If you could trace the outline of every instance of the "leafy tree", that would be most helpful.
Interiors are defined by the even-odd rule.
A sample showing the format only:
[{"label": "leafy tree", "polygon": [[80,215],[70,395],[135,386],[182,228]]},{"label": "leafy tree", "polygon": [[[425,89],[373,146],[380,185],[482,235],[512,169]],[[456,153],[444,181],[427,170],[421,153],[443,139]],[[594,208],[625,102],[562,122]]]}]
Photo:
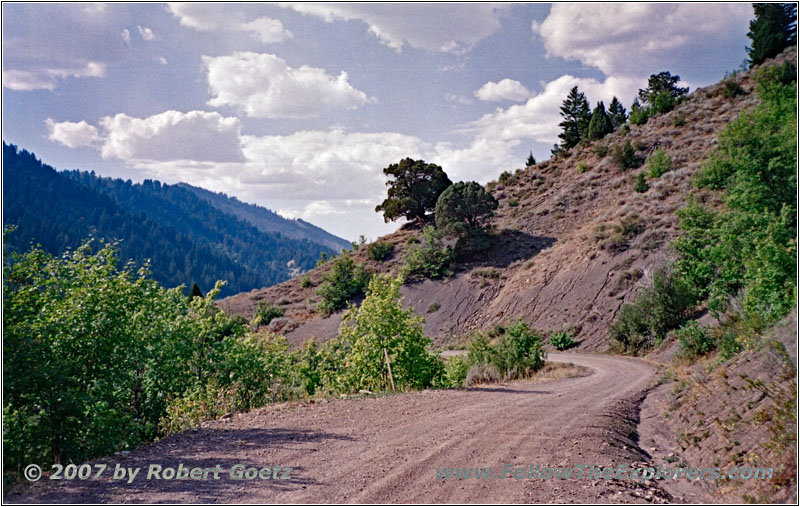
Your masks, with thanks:
[{"label": "leafy tree", "polygon": [[575,86],[570,91],[567,97],[563,102],[560,108],[560,113],[563,119],[558,125],[562,128],[562,132],[559,136],[561,142],[557,149],[562,150],[568,150],[575,146],[583,139],[587,137],[589,124],[591,119],[591,110],[588,102],[584,94]]},{"label": "leafy tree", "polygon": [[376,212],[383,212],[385,221],[389,222],[404,217],[411,221],[422,221],[430,212],[434,211],[437,200],[441,193],[453,183],[439,165],[425,163],[423,160],[414,160],[410,158],[406,158],[395,164],[391,164],[382,171],[391,178],[387,183],[389,187],[387,198],[376,208]]},{"label": "leafy tree", "polygon": [[628,118],[625,108],[619,101],[616,96],[614,96],[609,106],[608,113],[612,123],[614,129],[618,128],[626,123]]},{"label": "leafy tree", "polygon": [[323,282],[317,290],[317,294],[322,298],[318,305],[318,309],[324,314],[329,314],[346,306],[348,300],[362,293],[368,283],[371,276],[363,264],[356,265],[349,252],[343,251],[339,257],[332,261],[331,270],[323,278]]},{"label": "leafy tree", "polygon": [[451,266],[454,256],[453,248],[442,243],[440,233],[433,226],[428,226],[423,229],[421,241],[411,244],[408,248],[404,259],[405,263],[403,270],[404,275],[408,277],[417,277],[437,279],[449,275]]},{"label": "leafy tree", "polygon": [[465,253],[487,249],[490,244],[485,228],[487,219],[491,217],[498,206],[497,200],[480,185],[475,182],[458,182],[449,187],[440,197],[436,206],[436,222],[438,227],[447,234],[459,237],[456,248],[459,252]]},{"label": "leafy tree", "polygon": [[752,48],[747,48],[750,67],[763,63],[766,59],[775,57],[782,52],[785,48],[796,44],[797,12],[797,5],[793,3],[753,3],[755,18],[750,21],[750,30],[747,35],[752,40]]},{"label": "leafy tree", "polygon": [[203,297],[202,291],[200,289],[197,283],[193,283],[191,288],[189,298],[192,299],[196,297]]},{"label": "leafy tree", "polygon": [[526,167],[528,167],[532,166],[536,164],[536,161],[532,154],[532,151],[531,151],[526,161]]},{"label": "leafy tree", "polygon": [[587,133],[589,139],[596,140],[603,138],[607,134],[613,132],[614,128],[612,120],[605,110],[605,106],[601,100],[592,113]]},{"label": "leafy tree", "polygon": [[403,307],[399,290],[402,280],[384,275],[376,275],[370,282],[366,298],[359,307],[352,306],[344,316],[337,338],[347,345],[346,367],[342,373],[342,385],[349,391],[364,389],[376,391],[386,391],[391,388],[386,360],[387,354],[391,365],[392,378],[397,389],[401,391],[429,387],[443,375],[443,366],[439,356],[428,351],[433,344],[432,340],[424,335],[423,326],[424,320],[414,314],[413,309]]},{"label": "leafy tree", "polygon": [[679,98],[687,94],[690,88],[686,87],[678,87],[677,84],[680,80],[680,76],[674,75],[666,71],[659,72],[661,73],[651,75],[648,79],[648,88],[639,90],[638,97],[642,104],[649,109],[649,115],[665,113],[671,110]]}]

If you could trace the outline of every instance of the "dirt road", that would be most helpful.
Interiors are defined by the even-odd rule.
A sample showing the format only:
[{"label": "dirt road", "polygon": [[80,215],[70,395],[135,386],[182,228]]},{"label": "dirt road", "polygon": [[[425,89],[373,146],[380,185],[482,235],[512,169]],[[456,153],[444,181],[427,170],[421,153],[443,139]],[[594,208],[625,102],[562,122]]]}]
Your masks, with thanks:
[{"label": "dirt road", "polygon": [[[201,428],[176,435],[128,454],[97,461],[110,465],[103,478],[95,481],[40,481],[25,495],[5,498],[12,502],[147,502],[299,503],[338,502],[484,503],[553,502],[636,502],[669,500],[669,496],[654,485],[639,484],[632,481],[600,480],[466,479],[462,480],[437,478],[437,468],[463,467],[490,468],[501,473],[504,463],[526,468],[531,464],[558,466],[584,464],[613,465],[639,463],[650,458],[635,447],[635,427],[643,391],[653,382],[653,368],[641,361],[611,356],[572,354],[550,354],[549,360],[570,362],[594,370],[589,376],[531,383],[523,382],[464,390],[429,391],[391,396],[322,402],[285,404],[206,424]],[[229,469],[238,462],[260,468],[275,465],[293,468],[290,480],[233,480],[224,472],[219,480],[145,480],[149,464],[177,468],[180,462],[185,466]],[[142,472],[129,484],[109,479],[116,464],[129,468],[142,467]]]}]

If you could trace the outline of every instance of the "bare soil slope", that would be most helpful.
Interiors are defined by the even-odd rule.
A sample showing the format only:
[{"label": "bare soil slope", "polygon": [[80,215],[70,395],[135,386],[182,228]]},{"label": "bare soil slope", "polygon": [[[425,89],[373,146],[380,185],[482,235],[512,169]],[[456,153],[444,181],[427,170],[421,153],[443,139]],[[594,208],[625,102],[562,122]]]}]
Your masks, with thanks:
[{"label": "bare soil slope", "polygon": [[100,460],[113,467],[118,463],[126,467],[145,467],[152,463],[175,467],[181,462],[188,466],[212,467],[218,464],[227,469],[238,462],[260,467],[278,464],[294,468],[292,481],[233,481],[225,477],[218,481],[148,481],[139,476],[131,485],[108,481],[40,481],[26,495],[5,498],[12,502],[128,502],[322,503],[356,502],[367,503],[465,503],[584,502],[629,502],[683,500],[669,496],[658,485],[621,481],[592,480],[436,479],[436,467],[491,467],[502,472],[502,465],[572,465],[590,463],[603,465],[636,464],[650,460],[636,445],[637,405],[654,379],[654,368],[640,360],[581,354],[551,354],[551,359],[570,362],[594,370],[589,376],[532,383],[522,382],[462,390],[432,391],[373,398],[287,404],[204,424],[200,429],[177,434],[127,455]]},{"label": "bare soil slope", "polygon": [[[670,256],[668,242],[678,234],[675,210],[682,206],[690,187],[689,179],[716,146],[718,133],[741,112],[753,107],[757,102],[749,72],[729,79],[740,87],[743,94],[726,94],[723,83],[693,91],[674,111],[651,119],[642,126],[631,125],[628,135],[619,130],[600,141],[574,148],[568,156],[558,157],[518,171],[502,183],[488,184],[501,203],[493,223],[499,239],[493,248],[480,257],[461,264],[452,279],[408,285],[402,289],[408,301],[426,320],[426,333],[443,346],[476,329],[483,329],[520,317],[539,330],[552,330],[568,326],[574,328],[584,350],[607,350],[607,329],[624,302],[631,298],[639,285],[648,283],[653,270]],[[220,301],[222,309],[250,317],[258,301],[265,300],[285,307],[288,316],[276,325],[294,344],[314,336],[323,339],[337,334],[339,316],[325,318],[315,313],[316,289],[328,267],[323,266],[307,274],[313,286],[303,288],[299,279]],[[634,193],[633,182],[638,173],[647,170],[646,166],[626,171],[617,167],[611,156],[601,156],[598,146],[610,147],[630,140],[642,161],[660,147],[673,159],[673,169],[651,183],[646,193]],[[407,240],[419,231],[404,229],[381,239],[396,244],[392,257],[382,264],[367,260],[364,246],[353,255],[359,261],[366,261],[372,270],[385,272],[400,266]],[[705,191],[700,197],[714,204],[716,195]]]}]

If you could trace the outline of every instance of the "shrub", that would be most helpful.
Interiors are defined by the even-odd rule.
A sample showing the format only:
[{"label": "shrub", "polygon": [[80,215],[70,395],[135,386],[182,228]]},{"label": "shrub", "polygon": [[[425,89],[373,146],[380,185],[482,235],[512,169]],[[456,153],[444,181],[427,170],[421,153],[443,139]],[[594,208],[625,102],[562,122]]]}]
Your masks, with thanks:
[{"label": "shrub", "polygon": [[641,171],[637,176],[634,186],[634,191],[638,193],[643,193],[645,192],[650,188],[646,181],[645,174]]},{"label": "shrub", "polygon": [[647,122],[650,115],[650,108],[641,106],[637,99],[633,103],[629,117],[629,122],[634,125],[642,125]]},{"label": "shrub", "polygon": [[363,264],[357,265],[351,257],[349,252],[344,251],[341,255],[333,261],[331,269],[323,278],[323,282],[316,292],[322,299],[318,304],[318,310],[326,315],[345,307],[349,299],[362,293],[370,279],[370,275]]},{"label": "shrub", "polygon": [[394,244],[387,242],[383,242],[377,241],[370,244],[366,247],[366,252],[368,257],[373,260],[379,262],[383,261],[394,249]]},{"label": "shrub", "polygon": [[477,363],[469,366],[465,378],[465,384],[468,386],[473,386],[478,384],[491,383],[496,383],[500,381],[501,376],[496,367],[490,364],[482,363]]},{"label": "shrub", "polygon": [[732,98],[743,95],[747,93],[735,80],[731,79],[724,80],[720,89],[720,93],[726,98]]},{"label": "shrub", "polygon": [[578,173],[581,174],[585,172],[588,168],[587,164],[583,162],[580,162],[577,167]]},{"label": "shrub", "polygon": [[673,118],[673,126],[676,127],[681,127],[685,125],[686,117],[683,113],[676,112]]},{"label": "shrub", "polygon": [[444,247],[439,234],[435,228],[428,226],[422,232],[422,239],[420,243],[410,245],[406,251],[404,273],[408,277],[427,278],[438,279],[450,274],[450,269],[454,255],[453,250],[450,246]]},{"label": "shrub", "polygon": [[514,207],[518,206],[519,203],[517,199],[513,199],[513,198],[508,201],[508,206],[510,207]]},{"label": "shrub", "polygon": [[439,303],[435,302],[429,305],[426,311],[426,313],[433,313],[439,310],[441,306],[440,305]]},{"label": "shrub", "polygon": [[617,167],[622,170],[626,170],[638,167],[641,163],[641,159],[637,154],[635,149],[629,140],[627,140],[621,144],[616,144],[610,149],[610,154]]},{"label": "shrub", "polygon": [[446,387],[453,388],[457,388],[464,387],[467,378],[468,370],[468,365],[464,358],[456,355],[449,358],[445,364],[444,382]]},{"label": "shrub", "polygon": [[679,329],[675,333],[679,343],[681,351],[681,355],[688,358],[704,355],[714,349],[715,345],[712,339],[704,328],[698,325],[694,320],[685,324]]},{"label": "shrub", "polygon": [[697,296],[692,286],[684,279],[675,273],[670,267],[657,269],[653,275],[652,286],[640,288],[633,302],[622,307],[615,322],[609,328],[611,336],[622,351],[635,354],[647,350],[660,343],[668,331],[676,328],[686,319],[697,301]]},{"label": "shrub", "polygon": [[268,325],[274,318],[283,317],[285,313],[283,308],[273,305],[265,301],[260,301],[255,309],[253,317],[251,321],[251,325],[256,328],[263,325]]},{"label": "shrub", "polygon": [[609,149],[607,144],[606,144],[599,143],[594,146],[594,153],[600,158],[604,158],[608,153]]},{"label": "shrub", "polygon": [[546,354],[541,345],[541,337],[529,329],[524,321],[520,320],[510,326],[494,347],[494,351],[492,364],[496,366],[500,374],[506,379],[528,377],[543,366]]},{"label": "shrub", "polygon": [[662,148],[657,148],[647,160],[646,164],[648,171],[648,176],[652,179],[658,178],[672,169],[672,160]]},{"label": "shrub", "polygon": [[309,276],[307,275],[306,275],[301,278],[301,280],[300,284],[302,288],[307,288],[312,286],[313,285],[311,280]]},{"label": "shrub", "polygon": [[500,184],[504,184],[512,178],[512,174],[508,171],[503,171],[500,176],[499,175],[498,181]]},{"label": "shrub", "polygon": [[347,346],[346,365],[341,377],[341,385],[351,391],[366,389],[374,391],[386,391],[391,387],[385,358],[388,353],[395,387],[400,391],[429,387],[443,376],[443,366],[438,355],[428,352],[433,343],[423,332],[423,319],[415,315],[413,309],[403,308],[399,291],[401,280],[384,275],[376,275],[370,282],[365,299],[360,307],[351,307],[343,317],[338,337]]},{"label": "shrub", "polygon": [[550,338],[550,344],[558,350],[561,351],[566,350],[577,345],[577,343],[573,339],[573,333],[566,331],[560,331],[551,333]]}]

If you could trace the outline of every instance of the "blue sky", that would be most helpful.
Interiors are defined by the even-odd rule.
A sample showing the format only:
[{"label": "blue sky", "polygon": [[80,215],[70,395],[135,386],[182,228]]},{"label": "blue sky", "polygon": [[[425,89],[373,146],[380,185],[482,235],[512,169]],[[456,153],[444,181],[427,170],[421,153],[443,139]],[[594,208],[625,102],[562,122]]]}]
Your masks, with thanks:
[{"label": "blue sky", "polygon": [[558,134],[558,108],[569,89],[577,84],[593,105],[617,96],[627,108],[650,74],[667,69],[692,89],[716,82],[744,61],[751,4],[456,4],[21,4],[3,3],[3,140],[28,149],[58,169],[81,169],[137,181],[149,178],[171,183],[184,181],[265,206],[291,217],[300,217],[351,240],[363,234],[372,239],[396,229],[397,223],[385,224],[374,208],[386,195],[382,168],[407,156],[440,164],[453,180],[488,181],[522,166],[530,150],[537,160],[547,159]]}]

